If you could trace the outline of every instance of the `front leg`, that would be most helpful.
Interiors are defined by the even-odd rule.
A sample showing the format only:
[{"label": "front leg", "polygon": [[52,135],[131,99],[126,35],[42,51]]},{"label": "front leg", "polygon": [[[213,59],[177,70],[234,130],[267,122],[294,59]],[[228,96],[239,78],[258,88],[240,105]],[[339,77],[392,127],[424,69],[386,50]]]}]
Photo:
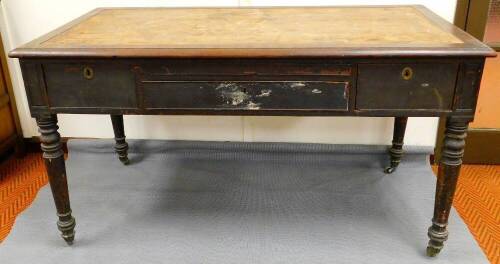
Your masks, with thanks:
[{"label": "front leg", "polygon": [[59,219],[57,223],[58,228],[61,232],[62,237],[70,246],[73,242],[75,234],[74,230],[75,224],[75,220],[71,213],[66,173],[64,155],[60,138],[60,134],[58,132],[57,119],[57,115],[44,115],[36,118],[37,124],[39,127],[39,131],[41,134],[41,147],[50,184]]},{"label": "front leg", "polygon": [[469,120],[464,120],[459,118],[449,117],[446,124],[446,128],[441,160],[439,165],[436,188],[434,214],[432,221],[432,225],[427,232],[430,239],[427,249],[427,256],[434,257],[439,253],[448,237],[447,225],[459,174],[465,145],[466,132]]},{"label": "front leg", "polygon": [[123,119],[123,115],[111,115],[111,117],[115,138],[115,150],[118,155],[120,161],[125,165],[129,164],[130,162],[128,158],[128,144],[125,139],[124,124]]},{"label": "front leg", "polygon": [[390,166],[385,168],[384,172],[389,174],[394,172],[398,166],[401,160],[403,153],[403,143],[406,127],[408,117],[396,117],[394,123],[394,128],[393,135],[392,146],[389,150],[390,158]]}]

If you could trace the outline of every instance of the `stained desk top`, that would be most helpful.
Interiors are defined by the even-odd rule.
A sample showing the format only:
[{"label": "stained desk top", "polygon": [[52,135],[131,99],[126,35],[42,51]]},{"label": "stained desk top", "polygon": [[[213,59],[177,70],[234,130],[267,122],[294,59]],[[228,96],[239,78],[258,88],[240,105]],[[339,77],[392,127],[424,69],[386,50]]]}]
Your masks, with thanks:
[{"label": "stained desk top", "polygon": [[331,56],[335,57],[356,56],[490,56],[495,54],[491,49],[422,6],[362,6],[360,7],[282,7],[260,8],[103,8],[97,9],[11,52],[11,57],[300,57]]}]

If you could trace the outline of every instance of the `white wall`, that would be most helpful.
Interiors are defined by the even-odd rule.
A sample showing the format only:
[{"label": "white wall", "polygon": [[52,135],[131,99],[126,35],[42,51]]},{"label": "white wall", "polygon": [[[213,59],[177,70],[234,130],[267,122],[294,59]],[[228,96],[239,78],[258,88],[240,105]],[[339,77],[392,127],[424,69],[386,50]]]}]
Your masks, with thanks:
[{"label": "white wall", "polygon": [[[127,137],[134,138],[217,140],[244,141],[274,141],[375,144],[389,144],[392,136],[392,118],[304,117],[207,117],[185,116],[125,116],[125,126]],[[371,5],[388,4],[423,4],[446,19],[452,21],[457,0],[331,0],[182,0],[151,0],[147,1],[133,0],[122,1],[112,0],[2,0],[1,4],[0,23],[3,40],[7,52],[97,7],[116,6],[189,6],[288,5],[350,5],[367,4]],[[113,134],[108,116],[72,115],[60,115],[59,120],[62,135],[66,137],[87,137],[110,138]],[[38,135],[35,122],[30,116],[18,61],[14,59],[8,59],[23,131],[26,138]],[[430,146],[434,145],[437,126],[437,118],[410,118],[407,129],[406,144]]]}]

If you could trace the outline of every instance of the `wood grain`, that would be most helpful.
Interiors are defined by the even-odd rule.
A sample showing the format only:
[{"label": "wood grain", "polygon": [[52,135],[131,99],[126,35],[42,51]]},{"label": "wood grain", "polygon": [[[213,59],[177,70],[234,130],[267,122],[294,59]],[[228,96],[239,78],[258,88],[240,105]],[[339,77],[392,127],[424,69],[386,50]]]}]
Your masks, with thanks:
[{"label": "wood grain", "polygon": [[463,43],[460,39],[434,25],[413,7],[347,8],[309,8],[229,9],[104,9],[68,30],[42,43],[40,47],[49,48],[90,47],[135,47],[212,48],[311,48],[341,46],[397,46],[409,44],[423,46],[437,46],[445,44]]}]

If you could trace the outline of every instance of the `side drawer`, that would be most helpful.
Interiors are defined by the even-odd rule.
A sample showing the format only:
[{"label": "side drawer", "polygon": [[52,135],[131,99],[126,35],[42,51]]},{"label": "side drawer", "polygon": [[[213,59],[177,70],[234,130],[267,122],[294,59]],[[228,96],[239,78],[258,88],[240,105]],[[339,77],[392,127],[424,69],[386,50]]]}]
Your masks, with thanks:
[{"label": "side drawer", "polygon": [[410,110],[451,110],[452,106],[458,70],[458,63],[421,63],[417,64],[360,64],[358,67],[358,77],[356,99],[356,109],[363,110],[383,110],[387,109]]},{"label": "side drawer", "polygon": [[339,81],[142,81],[145,108],[150,109],[158,108],[163,109],[229,109],[252,110],[322,109],[348,111],[348,90],[349,82]]},{"label": "side drawer", "polygon": [[137,108],[136,95],[136,88],[135,77],[129,66],[118,64],[109,65],[104,64],[56,63],[43,64],[47,92],[49,100],[49,107],[95,107],[118,108]]}]

